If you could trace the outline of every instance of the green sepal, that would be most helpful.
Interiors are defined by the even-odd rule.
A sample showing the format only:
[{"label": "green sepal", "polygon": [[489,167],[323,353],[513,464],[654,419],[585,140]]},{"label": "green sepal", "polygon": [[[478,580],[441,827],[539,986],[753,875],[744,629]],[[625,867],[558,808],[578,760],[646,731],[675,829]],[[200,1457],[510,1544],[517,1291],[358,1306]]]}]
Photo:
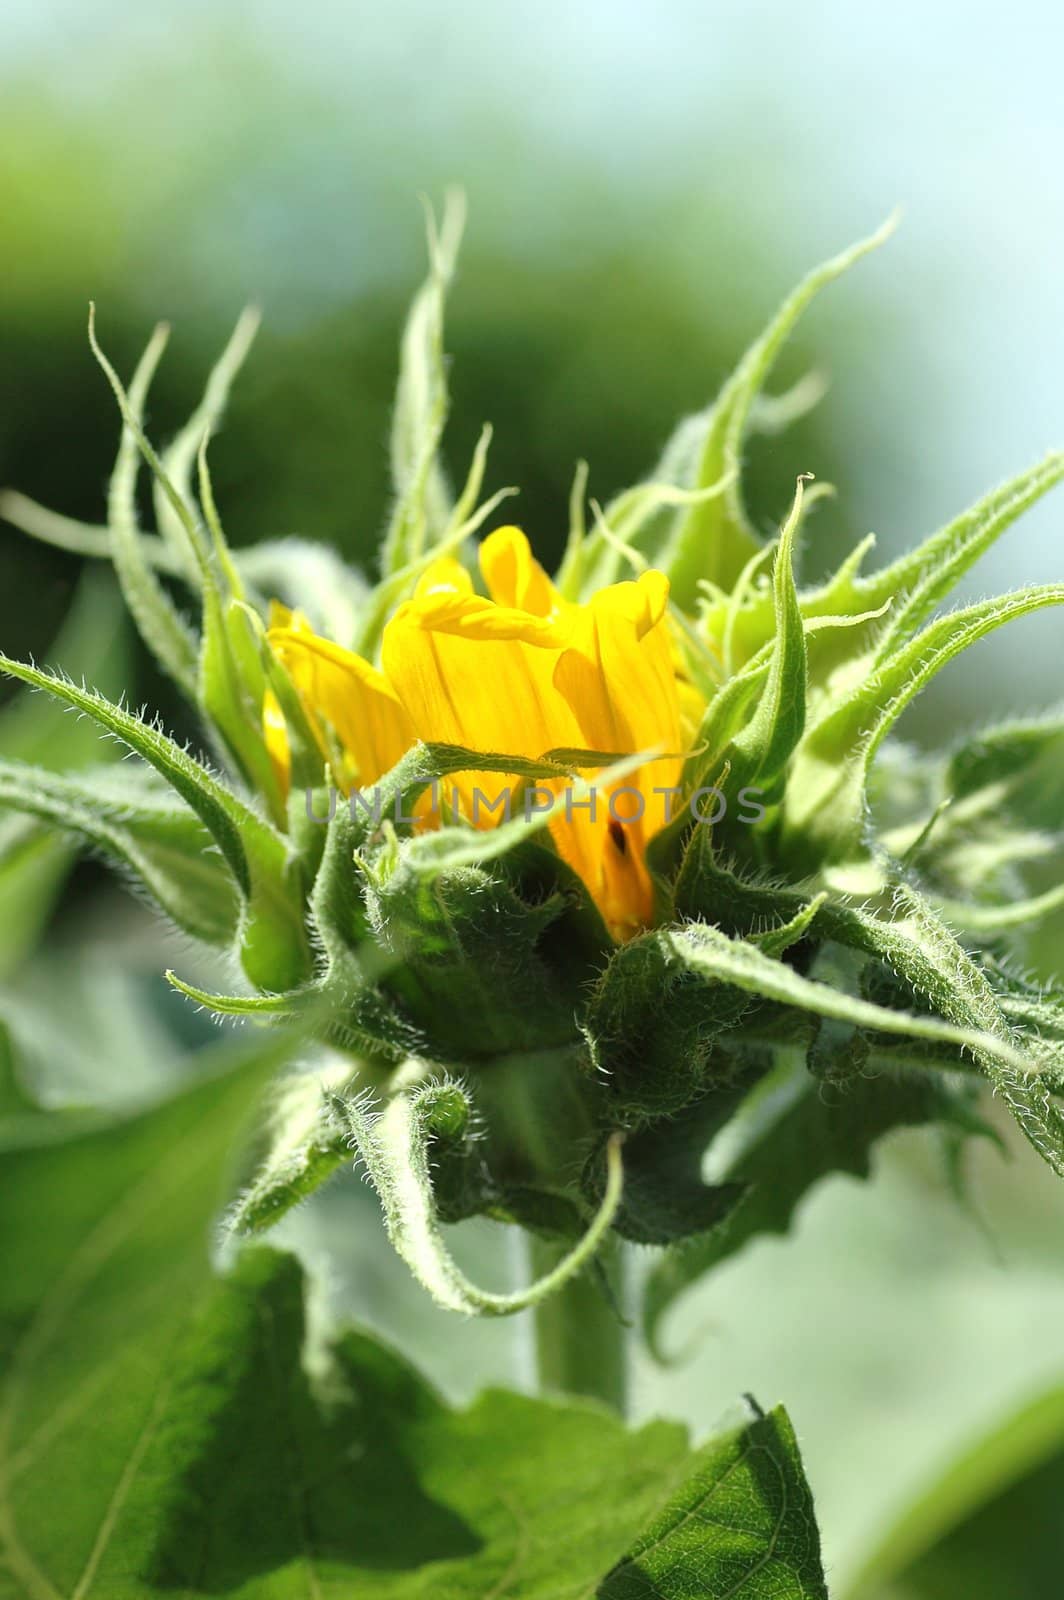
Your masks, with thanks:
[{"label": "green sepal", "polygon": [[452,508],[438,453],[449,407],[443,339],[443,321],[446,296],[455,268],[465,221],[465,198],[456,190],[446,196],[442,225],[438,231],[431,213],[427,213],[430,265],[429,276],[412,304],[401,342],[400,369],[391,436],[391,470],[396,501],[381,555],[382,574],[387,577],[415,559],[445,530]]},{"label": "green sepal", "polygon": [[869,769],[879,747],[903,711],[936,673],[972,644],[1012,620],[1042,608],[1064,604],[1064,585],[1045,585],[977,604],[933,620],[913,639],[901,645],[848,691],[836,693],[809,729],[793,760],[785,793],[779,851],[792,872],[805,873],[826,862],[843,861],[860,853],[866,816]]},{"label": "green sepal", "polygon": [[153,766],[203,822],[221,853],[246,901],[240,934],[240,957],[249,979],[263,989],[277,991],[294,986],[309,976],[309,957],[301,909],[284,839],[207,769],[160,731],[93,692],[0,654],[0,670],[50,694],[96,721],[105,731],[122,741]]},{"label": "green sepal", "polygon": [[[98,346],[90,318],[90,340],[111,385],[123,416],[122,443],[112,488],[109,518],[116,535],[116,565],[126,596],[147,642],[189,695],[197,701],[243,777],[265,796],[276,821],[284,820],[279,787],[264,743],[261,714],[264,679],[259,659],[247,636],[247,623],[234,603],[243,600],[242,584],[227,545],[214,502],[205,452],[209,431],[222,413],[231,380],[251,340],[241,324],[208,382],[206,399],[163,458],[154,451],[142,427],[143,400],[165,340],[165,330],[151,342],[128,394]],[[199,585],[202,603],[202,631],[194,673],[180,663],[173,633],[179,622],[168,597],[141,553],[135,503],[137,451],[152,472],[161,527]],[[190,468],[199,453],[200,498],[213,546],[209,546],[191,493]]]},{"label": "green sepal", "polygon": [[374,937],[389,969],[383,983],[430,1040],[433,1054],[455,1062],[479,1062],[502,1053],[551,1049],[576,1038],[570,989],[559,986],[540,951],[567,905],[559,893],[535,904],[524,901],[499,873],[478,865],[455,864],[447,855],[474,849],[468,830],[444,830],[410,842],[399,851],[386,879],[366,882],[365,895]]},{"label": "green sepal", "polygon": [[[766,805],[777,799],[787,765],[802,736],[805,727],[807,692],[806,641],[794,578],[794,538],[802,515],[803,481],[799,479],[793,506],[780,534],[772,575],[775,629],[755,710],[721,751],[713,748],[703,771],[715,765],[728,768],[730,791],[738,796],[747,786],[756,786]],[[708,729],[699,739],[709,743]]]},{"label": "green sepal", "polygon": [[891,852],[919,871],[927,890],[954,924],[991,933],[1031,923],[1054,908],[1063,891],[1058,883],[1041,894],[1027,890],[1027,871],[1036,870],[1042,880],[1063,849],[1058,789],[1064,752],[1064,721],[1058,713],[989,728],[958,745],[944,759],[897,751],[882,780],[873,785],[873,800],[882,839]]},{"label": "green sepal", "polygon": [[301,1203],[351,1158],[347,1138],[330,1110],[329,1096],[348,1089],[357,1070],[349,1059],[325,1056],[318,1052],[309,1063],[288,1072],[276,1084],[248,1180],[225,1214],[224,1231],[229,1236],[250,1236],[266,1232],[295,1206]]},{"label": "green sepal", "polygon": [[[442,1307],[469,1315],[507,1316],[528,1308],[553,1294],[592,1263],[614,1220],[621,1197],[623,1174],[619,1136],[614,1136],[609,1148],[607,1181],[602,1201],[581,1237],[554,1268],[523,1289],[505,1293],[483,1290],[468,1280],[446,1247],[433,1191],[430,1165],[434,1139],[434,1121],[441,1113],[435,1085],[430,1082],[414,1090],[396,1092],[380,1108],[367,1096],[331,1097],[331,1104],[380,1199],[386,1229],[394,1247],[418,1281]],[[450,1099],[456,1086],[448,1085]]]},{"label": "green sepal", "polygon": [[582,1025],[586,1046],[586,1067],[600,1086],[615,1124],[632,1128],[682,1111],[710,1089],[727,1089],[744,1071],[741,1059],[732,1051],[730,1030],[737,1029],[756,1002],[740,990],[723,986],[709,990],[672,946],[666,932],[654,932],[638,937],[617,950],[590,993]]},{"label": "green sepal", "polygon": [[[963,1067],[963,1052],[970,1052],[1036,1149],[1056,1171],[1064,1174],[1064,1114],[1054,1102],[1051,1064],[1036,1035],[1019,1036],[1012,1027],[994,986],[998,976],[971,957],[935,911],[911,884],[896,880],[885,867],[881,878],[888,909],[884,913],[830,896],[822,901],[810,925],[810,935],[856,950],[886,964],[903,984],[910,1003],[923,1004],[929,1012],[901,1028],[888,1022],[891,1007],[879,1007],[879,1019],[859,1014],[868,1003],[820,984],[807,991],[804,979],[777,966],[765,967],[748,953],[746,963],[757,966],[769,982],[759,991],[793,1005],[793,993],[801,989],[814,1012],[882,1034],[904,1033],[913,1040],[939,1045]],[[798,915],[810,902],[794,891],[743,880],[703,855],[699,870],[685,881],[677,909],[685,916],[729,917],[736,933],[746,931],[759,916]],[[716,975],[734,982],[733,951]],[[708,930],[706,936],[720,951],[719,936]]]},{"label": "green sepal", "polygon": [[[741,1183],[706,1184],[702,1177],[703,1156],[712,1139],[731,1120],[749,1084],[749,1074],[684,1106],[682,1115],[653,1121],[628,1136],[625,1145],[625,1183],[622,1202],[612,1226],[624,1238],[638,1244],[664,1246],[705,1232],[723,1221],[746,1192]],[[581,1176],[581,1187],[591,1203],[599,1203],[604,1189],[606,1144],[604,1138],[589,1156]]]},{"label": "green sepal", "polygon": [[658,471],[651,475],[657,480],[672,481],[680,468],[680,487],[700,490],[724,482],[724,492],[677,512],[667,532],[655,541],[657,548],[645,548],[639,539],[633,541],[651,561],[669,575],[674,603],[687,612],[694,612],[700,583],[707,582],[729,590],[760,545],[744,505],[741,481],[742,452],[752,409],[782,347],[806,307],[823,288],[887,238],[894,225],[890,221],[874,235],[817,268],[787,298],[761,337],[752,345],[714,403],[699,417],[682,424]]},{"label": "green sepal", "polygon": [[146,556],[137,517],[136,494],[143,412],[150,384],[170,332],[166,324],[158,325],[133,376],[128,395],[95,338],[95,308],[90,306],[89,331],[90,346],[119,403],[123,418],[121,442],[108,493],[108,521],[113,561],[126,603],[144,642],[160,664],[190,699],[195,699],[197,643],[194,634],[169,597]]},{"label": "green sepal", "polygon": [[[976,504],[894,562],[866,575],[861,571],[876,540],[869,534],[822,585],[799,592],[799,605],[808,628],[834,618],[837,627],[849,623],[851,632],[821,634],[810,663],[813,693],[824,693],[831,675],[842,666],[854,671],[853,662],[871,663],[877,654],[893,649],[916,630],[974,564],[1028,508],[1053,487],[1064,474],[1064,453],[1057,452],[986,494]],[[729,593],[705,604],[701,623],[709,638],[721,639],[727,673],[738,671],[772,640],[774,625],[773,595],[765,585],[754,585],[751,573]]]},{"label": "green sepal", "polygon": [[0,761],[0,804],[13,806],[79,838],[132,878],[133,883],[183,931],[212,945],[230,946],[238,927],[239,899],[223,860],[212,848],[212,837],[194,812],[153,783],[137,781],[151,775],[126,765],[117,778],[107,769],[75,776],[62,776],[23,764]]}]

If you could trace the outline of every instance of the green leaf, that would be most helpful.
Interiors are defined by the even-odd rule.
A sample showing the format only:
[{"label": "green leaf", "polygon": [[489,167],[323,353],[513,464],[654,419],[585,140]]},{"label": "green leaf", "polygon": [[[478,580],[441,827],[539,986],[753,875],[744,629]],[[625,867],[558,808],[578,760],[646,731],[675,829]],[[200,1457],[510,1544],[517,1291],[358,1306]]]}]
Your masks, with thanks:
[{"label": "green leaf", "polygon": [[787,1233],[799,1203],[818,1182],[836,1171],[867,1179],[876,1142],[897,1127],[939,1120],[971,1125],[966,1099],[933,1072],[858,1076],[826,1092],[823,1084],[790,1049],[778,1066],[754,1087],[731,1119],[719,1130],[717,1146],[709,1146],[710,1181],[704,1184],[704,1207],[718,1207],[717,1224],[699,1237],[671,1249],[650,1271],[643,1304],[644,1328],[651,1347],[660,1354],[662,1318],[678,1297],[688,1288],[759,1235]]},{"label": "green leaf", "polygon": [[129,874],[137,886],[184,931],[210,944],[229,945],[237,927],[238,900],[223,862],[212,849],[211,836],[192,810],[178,804],[164,791],[138,780],[145,775],[125,765],[120,779],[113,778],[107,770],[78,777],[57,775],[32,767],[0,761],[0,802],[53,824],[56,829],[71,832]]},{"label": "green leaf", "polygon": [[309,1581],[321,1596],[478,1596],[516,1582],[529,1600],[574,1600],[593,1591],[627,1594],[636,1580],[678,1600],[729,1580],[751,1596],[820,1596],[823,1592],[809,1495],[785,1417],[754,1417],[691,1456],[680,1428],[657,1422],[631,1432],[600,1407],[491,1392],[460,1412],[447,1406],[395,1355],[364,1334],[341,1335],[316,1386],[301,1367],[305,1336],[302,1280],[293,1260],[254,1251],[225,1282],[210,1278],[206,1231],[232,1140],[264,1077],[290,1053],[294,1040],[276,1038],[268,1048],[217,1055],[233,1069],[136,1118],[67,1141],[8,1155],[0,1198],[0,1231],[8,1267],[0,1292],[0,1557],[12,1594],[32,1600],[105,1594],[112,1600],[238,1592],[302,1596]]},{"label": "green leaf", "polygon": [[[645,1593],[675,1600],[728,1591],[756,1600],[820,1600],[825,1595],[812,1502],[785,1414],[751,1417],[691,1455],[680,1427],[657,1421],[631,1432],[601,1407],[489,1391],[464,1410],[451,1409],[395,1353],[362,1332],[344,1332],[332,1346],[325,1385],[314,1385],[300,1365],[305,1335],[302,1280],[293,1260],[256,1250],[214,1292],[168,1306],[176,1329],[142,1372],[130,1366],[143,1343],[136,1325],[96,1382],[98,1402],[91,1431],[60,1418],[39,1434],[16,1439],[5,1532],[16,1540],[28,1600],[98,1592],[113,1600],[145,1600],[170,1594],[267,1593],[276,1600],[315,1594],[329,1600],[364,1594],[378,1600],[441,1596],[464,1600],[512,1591],[530,1600],[574,1600],[597,1592],[614,1600]],[[121,1318],[122,1280],[106,1273],[96,1289]]]},{"label": "green leaf", "polygon": [[695,1471],[597,1591],[600,1600],[691,1600],[706,1596],[733,1596],[739,1599],[828,1600],[812,1498],[801,1467],[797,1442],[787,1414],[779,1407],[767,1415],[760,1413],[710,1442],[700,1453]]},{"label": "green leaf", "polygon": [[16,1588],[8,1592],[34,1600],[55,1600],[59,1594],[143,1592],[114,1535],[134,1496],[158,1480],[159,1465],[149,1461],[174,1392],[176,1353],[209,1289],[207,1232],[234,1137],[265,1079],[293,1051],[293,1038],[276,1035],[250,1050],[221,1049],[202,1062],[207,1080],[154,1110],[64,1143],[6,1153],[0,1199],[0,1235],[6,1267],[0,1295],[0,1559]]},{"label": "green leaf", "polygon": [[428,213],[430,272],[411,308],[401,343],[399,377],[391,439],[391,466],[396,502],[382,552],[382,572],[386,577],[413,562],[445,530],[452,508],[438,453],[449,407],[443,344],[445,299],[455,268],[465,221],[465,200],[459,191],[450,191],[446,198],[442,225],[438,232],[432,214]]}]

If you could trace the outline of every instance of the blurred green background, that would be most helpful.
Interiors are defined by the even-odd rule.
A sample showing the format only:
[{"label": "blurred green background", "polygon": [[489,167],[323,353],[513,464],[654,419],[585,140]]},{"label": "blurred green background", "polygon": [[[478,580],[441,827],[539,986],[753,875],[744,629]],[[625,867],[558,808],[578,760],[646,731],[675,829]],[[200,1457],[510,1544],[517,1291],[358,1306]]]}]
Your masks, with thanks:
[{"label": "blurred green background", "polygon": [[[454,404],[447,459],[461,476],[482,422],[496,425],[487,487],[520,486],[513,512],[546,557],[559,552],[575,460],[589,460],[591,492],[604,499],[648,469],[677,416],[705,402],[800,272],[903,206],[901,234],[818,305],[780,366],[782,384],[815,367],[832,380],[825,401],[800,426],[751,449],[754,515],[770,531],[800,469],[837,483],[840,497],[818,509],[804,559],[813,577],[870,528],[890,555],[1064,438],[1064,332],[1057,265],[1064,242],[1064,103],[1058,90],[1064,19],[1049,3],[1021,0],[1007,14],[977,5],[716,4],[573,0],[523,8],[474,3],[158,5],[8,1],[0,51],[0,479],[71,515],[98,521],[117,433],[114,407],[84,338],[87,300],[96,299],[102,344],[127,375],[158,316],[176,327],[150,417],[160,439],[180,425],[242,304],[258,301],[267,319],[212,457],[221,510],[235,542],[299,531],[369,565],[388,507],[386,443],[399,325],[424,263],[419,195],[463,183],[472,217],[448,319]],[[1023,1408],[1043,1391],[1057,1398],[1037,1416],[1064,1414],[1064,1199],[1026,1153],[974,1152],[973,1210],[957,1207],[931,1137],[912,1133],[889,1140],[875,1185],[826,1182],[804,1207],[791,1240],[761,1242],[716,1276],[677,1318],[676,1347],[701,1334],[696,1353],[672,1370],[641,1370],[639,1403],[707,1427],[741,1389],[791,1406],[821,1508],[829,1566],[838,1594],[911,1600],[1052,1595],[1059,1587],[1064,1426],[1024,1426]],[[6,1044],[50,1099],[120,1099],[186,1070],[208,1030],[158,979],[174,952],[136,905],[92,867],[80,866],[52,911],[70,859],[54,841],[4,835],[5,849],[34,852],[33,893],[7,910],[0,1017]],[[324,1265],[321,1301],[377,1322],[455,1393],[529,1373],[524,1330],[459,1326],[432,1311],[393,1269],[363,1186],[341,1180],[290,1226],[302,1250]],[[66,617],[65,665],[150,702],[185,736],[196,731],[100,599],[79,632],[70,619],[81,563],[0,528],[0,629],[10,654],[46,654]],[[988,641],[948,672],[908,715],[907,736],[933,745],[989,716],[1059,702],[1064,681],[1064,628],[1050,611]],[[1036,509],[981,566],[967,594],[1062,576],[1060,500]],[[72,751],[70,724],[39,723],[37,759],[96,760],[98,749]],[[470,1227],[464,1246],[483,1271],[516,1271],[490,1229]],[[1045,972],[1062,966],[1060,922],[1026,953]],[[25,713],[0,712],[2,753],[24,749]],[[975,1452],[957,1491],[933,1488],[964,1452]],[[859,1576],[896,1519],[878,1575]]]}]

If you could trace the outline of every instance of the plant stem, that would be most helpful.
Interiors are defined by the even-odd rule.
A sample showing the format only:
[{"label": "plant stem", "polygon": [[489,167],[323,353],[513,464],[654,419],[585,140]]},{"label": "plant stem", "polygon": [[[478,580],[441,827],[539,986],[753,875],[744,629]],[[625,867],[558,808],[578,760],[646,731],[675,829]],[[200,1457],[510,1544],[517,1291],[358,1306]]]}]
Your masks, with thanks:
[{"label": "plant stem", "polygon": [[[593,1275],[586,1271],[533,1310],[537,1379],[540,1391],[595,1397],[624,1414],[627,1388],[627,1331],[616,1310]],[[532,1236],[530,1242],[531,1268],[537,1278],[551,1269],[566,1252],[566,1246]],[[623,1300],[623,1259],[619,1245],[609,1242],[599,1256],[618,1302]]]}]

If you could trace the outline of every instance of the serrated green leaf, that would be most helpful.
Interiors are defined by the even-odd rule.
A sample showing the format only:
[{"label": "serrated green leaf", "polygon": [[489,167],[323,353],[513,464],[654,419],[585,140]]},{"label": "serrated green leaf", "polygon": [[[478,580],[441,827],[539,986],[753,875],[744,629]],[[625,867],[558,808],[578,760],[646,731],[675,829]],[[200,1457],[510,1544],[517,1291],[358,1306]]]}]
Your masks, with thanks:
[{"label": "serrated green leaf", "polygon": [[704,1446],[692,1475],[597,1591],[600,1600],[692,1600],[707,1596],[732,1596],[746,1600],[828,1600],[812,1497],[801,1467],[797,1442],[789,1419],[781,1407],[766,1415],[760,1412]]},{"label": "serrated green leaf", "polygon": [[[692,1455],[680,1427],[656,1421],[632,1432],[600,1407],[491,1391],[464,1410],[451,1409],[393,1352],[360,1331],[343,1332],[332,1347],[325,1386],[313,1384],[300,1365],[305,1334],[302,1278],[292,1259],[253,1251],[227,1281],[208,1286],[202,1239],[185,1203],[177,1220],[161,1206],[101,1217],[60,1290],[84,1320],[68,1334],[76,1360],[69,1369],[54,1360],[63,1325],[47,1317],[28,1376],[66,1407],[41,1412],[44,1395],[22,1390],[7,1445],[3,1532],[27,1597],[103,1593],[111,1600],[146,1600],[167,1594],[263,1593],[284,1600],[313,1592],[326,1600],[366,1593],[376,1600],[474,1600],[507,1589],[533,1600],[656,1593],[664,1600],[683,1600],[736,1583],[751,1600],[823,1600],[813,1504],[784,1414],[751,1415]],[[181,1270],[170,1264],[165,1282],[145,1285],[157,1266],[150,1244],[160,1229],[189,1240]],[[100,1211],[125,1193],[138,1149],[126,1144],[96,1202]],[[27,1286],[31,1305],[68,1259],[61,1249],[42,1262]],[[94,1191],[79,1186],[82,1227]],[[78,1423],[91,1407],[92,1431]]]}]

